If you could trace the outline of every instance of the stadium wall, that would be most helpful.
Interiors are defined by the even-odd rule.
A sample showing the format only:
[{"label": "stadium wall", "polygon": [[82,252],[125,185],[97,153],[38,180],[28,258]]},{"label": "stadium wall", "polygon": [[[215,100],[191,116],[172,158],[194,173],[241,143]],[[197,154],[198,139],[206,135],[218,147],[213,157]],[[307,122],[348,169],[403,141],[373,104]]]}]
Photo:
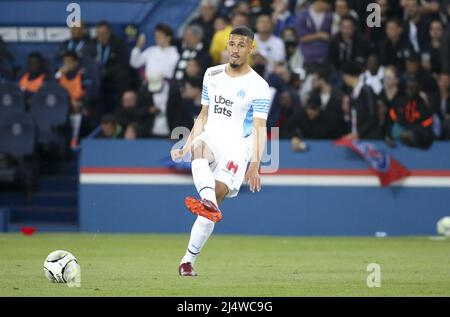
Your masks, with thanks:
[{"label": "stadium wall", "polygon": [[[386,188],[381,188],[377,178],[367,168],[367,164],[347,148],[336,147],[329,141],[311,142],[311,150],[306,153],[292,153],[289,142],[280,142],[280,167],[277,173],[263,176],[263,190],[255,195],[244,186],[237,198],[226,200],[222,206],[224,220],[216,226],[215,232],[226,234],[293,235],[373,235],[377,233],[392,235],[434,235],[437,220],[450,213],[450,144],[436,142],[430,151],[425,151],[403,147],[389,149],[382,143],[374,143],[382,150],[391,154],[412,171],[412,176],[402,182]],[[87,140],[82,143],[80,171],[80,232],[128,232],[183,233],[189,232],[195,217],[184,208],[184,197],[195,193],[191,175],[164,167],[172,142],[160,140],[114,141],[108,140]]]}]

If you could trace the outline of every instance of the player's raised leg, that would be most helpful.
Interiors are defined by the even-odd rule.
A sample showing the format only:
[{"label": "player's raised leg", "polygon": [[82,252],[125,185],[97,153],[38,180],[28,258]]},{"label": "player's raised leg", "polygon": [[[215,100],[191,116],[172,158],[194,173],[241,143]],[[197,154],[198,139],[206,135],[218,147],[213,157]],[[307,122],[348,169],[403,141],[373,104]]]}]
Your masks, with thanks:
[{"label": "player's raised leg", "polygon": [[193,213],[197,215],[202,216],[214,222],[218,222],[222,219],[222,215],[218,207],[216,196],[215,178],[209,164],[213,162],[215,158],[211,150],[203,140],[198,140],[193,144],[192,157],[192,172],[194,183],[201,200],[191,197],[187,197],[185,201],[186,207]]}]

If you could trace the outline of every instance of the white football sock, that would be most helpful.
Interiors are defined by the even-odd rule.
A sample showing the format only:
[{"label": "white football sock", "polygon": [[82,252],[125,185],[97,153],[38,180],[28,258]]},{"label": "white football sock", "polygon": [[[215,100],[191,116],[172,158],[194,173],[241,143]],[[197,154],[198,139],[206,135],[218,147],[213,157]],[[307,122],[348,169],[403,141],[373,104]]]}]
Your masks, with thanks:
[{"label": "white football sock", "polygon": [[199,194],[201,198],[208,200],[212,202],[217,206],[216,196],[215,189],[215,179],[213,173],[209,167],[209,163],[207,159],[194,159],[191,164],[194,183]]},{"label": "white football sock", "polygon": [[181,263],[185,263],[190,262],[194,265],[196,258],[199,254],[209,237],[213,231],[215,224],[214,222],[208,219],[201,216],[198,216],[192,227],[190,239],[186,253],[181,262]]}]

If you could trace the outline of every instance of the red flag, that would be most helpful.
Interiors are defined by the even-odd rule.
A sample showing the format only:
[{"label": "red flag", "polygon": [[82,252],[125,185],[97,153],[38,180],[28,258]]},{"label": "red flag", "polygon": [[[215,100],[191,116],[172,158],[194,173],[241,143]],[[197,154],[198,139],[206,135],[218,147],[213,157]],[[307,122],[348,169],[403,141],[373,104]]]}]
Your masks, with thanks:
[{"label": "red flag", "polygon": [[334,142],[339,146],[345,146],[350,148],[357,153],[369,164],[370,168],[379,179],[382,187],[388,186],[394,182],[405,178],[411,175],[411,172],[399,162],[390,155],[384,153],[378,150],[372,143],[364,141],[356,140],[344,137]]}]

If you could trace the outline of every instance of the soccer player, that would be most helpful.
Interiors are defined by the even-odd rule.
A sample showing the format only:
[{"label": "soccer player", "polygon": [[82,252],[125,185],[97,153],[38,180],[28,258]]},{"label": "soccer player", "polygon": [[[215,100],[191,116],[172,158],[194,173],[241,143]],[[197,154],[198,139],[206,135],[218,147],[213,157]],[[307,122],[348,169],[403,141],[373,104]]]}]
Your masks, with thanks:
[{"label": "soccer player", "polygon": [[270,105],[270,91],[267,82],[249,66],[248,59],[253,50],[254,33],[248,28],[242,25],[233,29],[230,34],[227,49],[229,56],[229,63],[212,67],[207,69],[204,76],[201,102],[202,109],[183,148],[171,151],[172,160],[177,160],[190,153],[192,158],[192,175],[200,200],[189,196],[185,200],[186,207],[198,216],[193,226],[188,247],[179,267],[179,275],[184,276],[196,276],[193,266],[197,257],[214,229],[215,224],[223,218],[218,205],[227,197],[235,197],[244,179],[249,184],[251,192],[260,191],[261,187],[259,172],[260,163],[266,140],[266,121]]}]

